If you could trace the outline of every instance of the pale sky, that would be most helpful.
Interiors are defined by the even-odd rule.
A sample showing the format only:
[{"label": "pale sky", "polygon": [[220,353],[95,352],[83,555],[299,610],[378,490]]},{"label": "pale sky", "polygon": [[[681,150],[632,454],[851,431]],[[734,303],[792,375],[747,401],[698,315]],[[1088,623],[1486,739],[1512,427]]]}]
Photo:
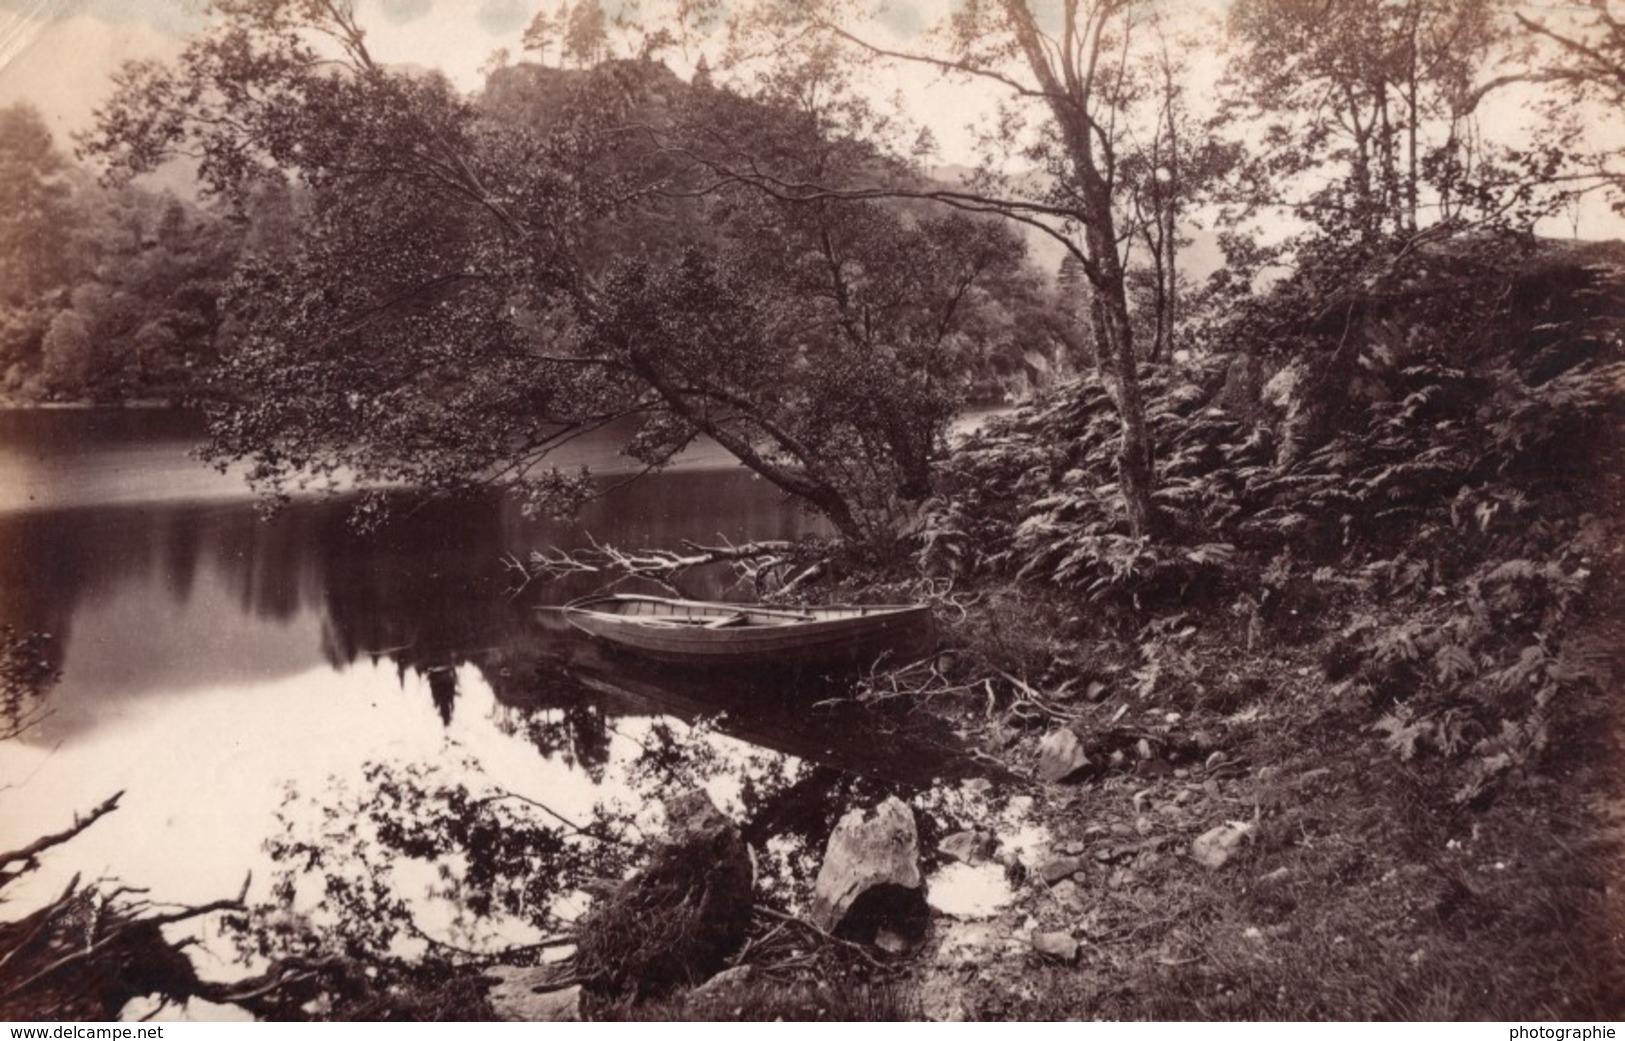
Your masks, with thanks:
[{"label": "pale sky", "polygon": [[[37,104],[66,149],[73,134],[91,126],[93,108],[107,95],[110,72],[126,59],[164,59],[177,54],[185,35],[203,25],[198,0],[0,0],[0,106],[24,98]],[[505,47],[516,61],[526,59],[519,41],[533,14],[544,6],[553,11],[559,0],[357,0],[371,53],[381,62],[439,68],[465,90],[480,85],[480,69],[495,51]],[[967,123],[991,118],[1002,90],[949,81],[915,66],[889,74],[877,85],[879,94],[906,96],[912,118],[932,128],[944,163],[970,163],[975,152]],[[892,0],[889,15],[872,25],[875,40],[897,47],[945,14],[953,0]],[[1625,237],[1625,222],[1598,202],[1579,214],[1580,237]],[[1625,119],[1618,113],[1599,114],[1599,134],[1625,141]],[[1169,7],[1182,13],[1214,9],[1224,0],[1166,0]],[[1492,118],[1515,123],[1524,118],[1519,106],[1508,98]],[[1541,230],[1552,235],[1571,235],[1574,226],[1567,220]],[[1201,72],[1216,75],[1217,57]],[[1203,96],[1203,84],[1197,83],[1193,94]]]},{"label": "pale sky", "polygon": [[[27,98],[43,109],[64,145],[71,134],[90,127],[92,111],[108,91],[108,75],[122,60],[161,59],[176,55],[185,34],[203,24],[195,0],[0,0],[0,105]],[[520,39],[536,10],[555,10],[558,0],[359,0],[358,7],[371,53],[382,63],[417,65],[441,69],[460,87],[471,91],[481,84],[480,68],[498,48],[507,48],[515,61],[525,60]],[[901,89],[916,97],[916,118],[933,126],[949,161],[962,162],[970,158],[970,136],[962,132],[966,114],[992,110],[986,93],[968,85],[942,83],[938,76],[914,73],[885,85],[886,94]],[[893,3],[897,13],[876,27],[883,39],[899,40],[895,30],[912,33],[935,19],[933,8],[947,8],[943,0]],[[680,60],[666,59],[683,74]]]}]

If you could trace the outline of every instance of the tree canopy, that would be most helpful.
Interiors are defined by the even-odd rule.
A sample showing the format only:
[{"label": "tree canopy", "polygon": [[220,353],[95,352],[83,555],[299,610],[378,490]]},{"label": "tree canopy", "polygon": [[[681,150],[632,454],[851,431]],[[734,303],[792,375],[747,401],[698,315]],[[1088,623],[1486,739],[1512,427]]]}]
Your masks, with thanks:
[{"label": "tree canopy", "polygon": [[879,542],[929,489],[923,475],[963,394],[963,357],[980,349],[968,329],[995,320],[989,286],[1020,282],[1022,247],[1009,232],[980,220],[923,215],[884,204],[841,208],[767,199],[706,184],[679,155],[626,128],[642,124],[677,127],[686,140],[748,123],[782,149],[773,161],[786,171],[829,162],[885,164],[862,142],[827,139],[808,112],[691,89],[652,60],[610,61],[576,73],[530,72],[546,100],[528,100],[521,69],[497,70],[486,103],[460,96],[440,77],[387,70],[373,60],[346,5],[234,1],[214,4],[215,24],[170,65],[128,66],[86,149],[124,171],[143,171],[175,154],[193,157],[210,192],[237,205],[286,178],[309,200],[296,246],[284,255],[256,254],[240,264],[226,303],[240,329],[217,371],[213,454],[254,460],[253,478],[274,495],[294,481],[352,476],[455,493],[493,485],[516,490],[536,509],[569,508],[590,490],[586,477],[550,466],[548,451],[615,420],[637,421],[630,452],[656,467],[701,435],[713,439],[770,481],[819,509],[849,539]]},{"label": "tree canopy", "polygon": [[[482,92],[467,97],[440,75],[389,68],[374,60],[353,4],[310,0],[215,0],[210,24],[173,63],[127,65],[82,152],[125,174],[190,157],[208,193],[246,229],[231,284],[220,298],[211,399],[214,458],[253,460],[253,479],[274,496],[298,482],[406,484],[444,493],[506,487],[537,509],[569,509],[594,489],[588,477],[553,466],[552,452],[585,432],[624,423],[630,456],[658,468],[699,437],[714,440],[775,486],[821,510],[846,538],[876,546],[897,532],[929,494],[950,418],[986,373],[1069,352],[1095,365],[1118,423],[1120,524],[1137,539],[1157,534],[1157,455],[1139,387],[1145,363],[1166,363],[1203,304],[1244,298],[1272,259],[1316,269],[1299,282],[1334,296],[1431,237],[1484,226],[1523,229],[1552,208],[1576,147],[1559,132],[1498,146],[1473,121],[1483,100],[1515,82],[1606,93],[1613,23],[1605,3],[1592,20],[1520,23],[1500,5],[1437,0],[1326,5],[1287,0],[1238,0],[1227,9],[1235,48],[1223,111],[1188,91],[1196,42],[1149,0],[994,0],[966,5],[908,45],[880,42],[866,13],[840,0],[749,4],[731,13],[717,74],[703,54],[689,83],[654,59],[721,32],[717,4],[683,2],[658,17],[583,0],[537,15],[524,39],[543,64],[492,60]],[[875,106],[854,83],[869,63],[902,62],[985,85],[1007,101],[982,143],[1026,171],[1017,177],[992,162],[968,177],[935,181],[918,165],[931,143]],[[134,357],[170,353],[186,322],[104,322],[119,294],[86,290],[24,330],[48,377],[66,384],[105,366],[88,358],[106,327],[130,325]],[[1231,263],[1206,288],[1189,284],[1179,257],[1195,218],[1222,202],[1289,213],[1312,229],[1289,253],[1269,251],[1231,227],[1223,237]],[[1027,267],[1018,228],[1065,250],[1061,301]],[[1211,351],[1249,335],[1236,322]]]}]

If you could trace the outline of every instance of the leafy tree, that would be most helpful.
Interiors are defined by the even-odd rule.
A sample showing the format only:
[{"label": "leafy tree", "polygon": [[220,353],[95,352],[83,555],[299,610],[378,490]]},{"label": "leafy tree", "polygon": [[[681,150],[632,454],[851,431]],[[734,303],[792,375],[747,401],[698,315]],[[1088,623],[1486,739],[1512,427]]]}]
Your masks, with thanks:
[{"label": "leafy tree", "polygon": [[[584,432],[630,416],[641,425],[628,451],[656,467],[700,434],[712,438],[772,483],[822,510],[847,538],[869,545],[890,538],[898,503],[917,496],[957,391],[949,379],[972,298],[1020,258],[1011,241],[971,221],[922,220],[878,208],[845,217],[789,207],[756,209],[738,192],[725,199],[623,129],[638,120],[664,118],[688,91],[655,62],[613,62],[581,73],[504,68],[479,104],[458,96],[441,77],[398,75],[375,64],[349,6],[273,0],[234,0],[214,4],[215,27],[191,41],[176,64],[128,66],[87,150],[130,172],[177,153],[197,158],[206,187],[239,208],[289,176],[308,205],[288,253],[245,255],[228,298],[236,342],[219,367],[211,449],[216,458],[251,458],[254,480],[269,493],[346,468],[365,481],[399,482],[448,494],[494,485],[516,490],[533,509],[569,508],[591,492],[585,475],[552,468],[547,453]],[[807,261],[818,249],[846,302],[807,298]],[[816,134],[779,136],[795,157],[837,147]],[[539,107],[517,90],[528,77],[559,100]],[[763,109],[752,125],[775,125]]]},{"label": "leafy tree", "polygon": [[1558,55],[1540,76],[1593,91],[1604,101],[1618,106],[1625,102],[1625,14],[1616,0],[1590,0],[1587,14],[1573,9],[1562,22],[1555,13],[1534,18],[1520,12],[1515,15],[1521,26],[1530,33],[1555,45]]},{"label": "leafy tree", "polygon": [[72,229],[70,202],[72,194],[71,167],[54,145],[49,130],[38,110],[27,103],[0,108],[0,381],[0,390],[30,394],[36,392],[44,341],[54,310],[49,296],[60,291],[69,273],[68,244]]},{"label": "leafy tree", "polygon": [[36,299],[43,292],[58,285],[64,276],[67,203],[71,193],[68,162],[55,147],[49,130],[37,108],[24,102],[0,109],[0,292],[8,304],[15,305]]},{"label": "leafy tree", "polygon": [[609,41],[607,16],[599,0],[578,0],[570,9],[562,28],[562,46],[563,58],[579,67],[586,68],[597,64],[608,56]]},{"label": "leafy tree", "polygon": [[[1536,46],[1544,45],[1546,53],[1533,59],[1534,71],[1527,78],[1554,85],[1557,94],[1549,106],[1555,118],[1571,123],[1583,146],[1589,139],[1588,130],[1594,130],[1611,119],[1617,128],[1620,112],[1625,109],[1625,8],[1616,0],[1595,0],[1563,11],[1550,11],[1535,17],[1518,12],[1518,24]],[[1580,190],[1596,185],[1613,190],[1615,209],[1625,212],[1625,170],[1620,169],[1617,148],[1594,148],[1582,160],[1586,175],[1579,178]]]},{"label": "leafy tree", "polygon": [[[980,0],[960,6],[917,51],[886,47],[864,37],[855,8],[838,0],[794,0],[760,5],[751,24],[782,46],[810,38],[847,44],[847,54],[907,62],[974,79],[1006,92],[1021,114],[1009,111],[994,147],[1002,156],[1016,151],[1048,175],[1048,188],[1025,191],[987,172],[963,190],[922,188],[913,192],[821,181],[816,185],[832,195],[911,194],[975,212],[1000,214],[1053,236],[1077,259],[1091,288],[1089,301],[1095,360],[1119,420],[1118,476],[1127,527],[1137,537],[1155,534],[1153,446],[1146,422],[1124,262],[1120,250],[1120,168],[1127,116],[1138,100],[1141,88],[1130,73],[1131,55],[1153,5],[1137,0],[1067,0],[1045,7],[1025,0]],[[1041,125],[1030,135],[1021,134],[1022,115],[1036,115]],[[731,176],[748,177],[747,163],[729,165]],[[799,195],[818,194],[802,186]]]},{"label": "leafy tree", "polygon": [[1152,111],[1149,125],[1130,138],[1120,164],[1125,228],[1133,235],[1129,255],[1142,248],[1145,260],[1129,267],[1129,288],[1139,326],[1136,336],[1142,356],[1151,361],[1167,360],[1173,353],[1176,328],[1185,320],[1182,298],[1187,287],[1179,264],[1180,250],[1191,243],[1187,231],[1195,222],[1195,214],[1223,182],[1244,165],[1241,145],[1220,136],[1212,123],[1197,120],[1187,95],[1192,39],[1169,23],[1160,12],[1153,12],[1151,23],[1152,44],[1138,69]]},{"label": "leafy tree", "polygon": [[90,323],[82,313],[71,309],[58,312],[51,322],[43,340],[44,370],[47,379],[55,386],[77,389],[88,381],[95,367],[95,343],[91,336]]},{"label": "leafy tree", "polygon": [[[1276,190],[1284,198],[1304,194],[1294,209],[1330,236],[1350,238],[1368,246],[1441,224],[1529,225],[1546,211],[1536,207],[1538,191],[1549,189],[1569,157],[1565,141],[1505,142],[1476,126],[1475,115],[1486,97],[1512,83],[1549,78],[1530,65],[1528,55],[1509,38],[1508,4],[1461,0],[1362,0],[1328,5],[1311,0],[1237,0],[1230,10],[1230,29],[1242,45],[1234,67],[1242,108],[1263,121]],[[1308,191],[1308,182],[1323,177],[1324,187]]]}]

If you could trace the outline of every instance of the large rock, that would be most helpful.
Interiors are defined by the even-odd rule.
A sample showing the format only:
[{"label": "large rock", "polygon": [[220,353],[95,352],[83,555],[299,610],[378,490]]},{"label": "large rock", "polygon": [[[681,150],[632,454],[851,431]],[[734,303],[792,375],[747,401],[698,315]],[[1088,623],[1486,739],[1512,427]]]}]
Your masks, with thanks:
[{"label": "large rock", "polygon": [[918,835],[912,810],[893,796],[868,813],[856,808],[842,817],[831,836],[816,882],[810,917],[814,924],[827,931],[865,942],[871,941],[882,926],[895,935],[922,932],[927,912],[919,864]]},{"label": "large rock", "polygon": [[577,965],[588,989],[613,995],[630,991],[652,996],[677,985],[690,985],[713,976],[743,943],[752,917],[754,872],[748,849],[734,823],[718,810],[702,790],[671,798],[666,805],[667,835],[656,847],[643,868],[590,908],[578,924]]},{"label": "large rock", "polygon": [[1067,781],[1091,765],[1081,740],[1071,728],[1060,728],[1046,735],[1040,740],[1037,751],[1036,777],[1041,781],[1053,783]]}]

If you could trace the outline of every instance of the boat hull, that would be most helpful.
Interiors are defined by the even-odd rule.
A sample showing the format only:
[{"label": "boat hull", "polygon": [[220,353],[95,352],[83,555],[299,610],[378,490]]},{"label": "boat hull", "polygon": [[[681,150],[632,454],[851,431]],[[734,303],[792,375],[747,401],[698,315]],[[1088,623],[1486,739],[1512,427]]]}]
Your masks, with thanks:
[{"label": "boat hull", "polygon": [[931,614],[925,605],[815,608],[804,611],[642,597],[616,597],[576,602],[564,609],[569,621],[584,632],[655,661],[685,665],[762,667],[843,664],[868,665],[889,653],[900,653],[921,648],[931,633]]}]

